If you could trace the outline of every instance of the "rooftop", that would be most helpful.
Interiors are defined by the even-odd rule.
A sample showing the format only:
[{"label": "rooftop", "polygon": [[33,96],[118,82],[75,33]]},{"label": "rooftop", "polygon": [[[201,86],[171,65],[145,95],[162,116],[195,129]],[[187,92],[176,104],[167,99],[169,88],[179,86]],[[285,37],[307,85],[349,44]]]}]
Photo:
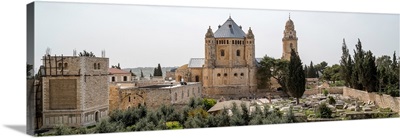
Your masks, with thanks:
[{"label": "rooftop", "polygon": [[219,26],[218,30],[214,33],[214,37],[217,38],[244,38],[246,35],[244,31],[243,31],[241,27],[240,27],[235,23],[231,17],[229,17],[227,21],[221,26]]},{"label": "rooftop", "polygon": [[115,68],[109,68],[108,71],[110,74],[130,74],[130,72]]}]

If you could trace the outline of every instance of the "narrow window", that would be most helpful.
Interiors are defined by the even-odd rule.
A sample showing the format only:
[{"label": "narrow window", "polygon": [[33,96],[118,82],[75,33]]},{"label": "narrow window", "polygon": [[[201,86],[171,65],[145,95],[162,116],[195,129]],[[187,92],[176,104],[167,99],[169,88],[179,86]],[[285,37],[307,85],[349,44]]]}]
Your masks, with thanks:
[{"label": "narrow window", "polygon": [[240,50],[237,50],[236,53],[237,56],[240,56]]},{"label": "narrow window", "polygon": [[131,102],[131,97],[129,95],[128,100],[128,102]]},{"label": "narrow window", "polygon": [[242,76],[244,76],[244,73],[239,74]]},{"label": "narrow window", "polygon": [[237,75],[237,73],[234,73],[235,78]]},{"label": "narrow window", "polygon": [[100,63],[97,63],[97,69],[100,69]]},{"label": "narrow window", "polygon": [[221,56],[224,56],[225,54],[224,50],[221,50],[220,52]]},{"label": "narrow window", "polygon": [[177,101],[177,93],[173,93],[175,94],[174,97],[174,101]]},{"label": "narrow window", "polygon": [[64,69],[67,69],[68,68],[68,64],[66,63],[64,63]]},{"label": "narrow window", "polygon": [[224,73],[224,77],[228,76],[227,75],[227,73]]},{"label": "narrow window", "polygon": [[123,81],[127,81],[127,76],[124,76],[123,79]]},{"label": "narrow window", "polygon": [[94,63],[94,69],[97,69],[97,65],[98,64]]},{"label": "narrow window", "polygon": [[195,77],[195,81],[198,82],[199,82],[199,76],[197,74]]},{"label": "narrow window", "polygon": [[115,82],[115,78],[114,75],[111,79],[112,82]]}]

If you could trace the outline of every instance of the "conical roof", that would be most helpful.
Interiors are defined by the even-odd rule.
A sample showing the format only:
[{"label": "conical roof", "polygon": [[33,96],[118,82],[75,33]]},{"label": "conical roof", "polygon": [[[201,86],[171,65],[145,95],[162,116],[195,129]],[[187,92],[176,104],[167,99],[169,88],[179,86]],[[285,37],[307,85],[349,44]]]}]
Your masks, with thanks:
[{"label": "conical roof", "polygon": [[229,19],[221,26],[218,29],[214,34],[214,37],[217,38],[244,38],[246,35],[244,31],[233,21],[231,17],[229,17]]}]

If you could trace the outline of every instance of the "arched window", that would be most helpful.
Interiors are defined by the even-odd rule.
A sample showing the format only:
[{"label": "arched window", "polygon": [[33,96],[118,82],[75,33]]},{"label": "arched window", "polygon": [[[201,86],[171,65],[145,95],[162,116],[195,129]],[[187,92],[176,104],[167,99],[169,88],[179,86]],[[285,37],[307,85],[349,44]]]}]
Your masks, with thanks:
[{"label": "arched window", "polygon": [[127,81],[127,76],[124,76],[123,79],[123,81]]},{"label": "arched window", "polygon": [[237,56],[240,56],[240,50],[237,50],[236,53]]},{"label": "arched window", "polygon": [[221,50],[220,53],[221,56],[224,56],[225,54],[224,50]]},{"label": "arched window", "polygon": [[62,66],[62,63],[58,63],[58,65],[57,69],[60,70],[61,70]]},{"label": "arched window", "polygon": [[234,73],[235,78],[237,75],[237,73]]},{"label": "arched window", "polygon": [[224,77],[228,76],[227,75],[227,73],[224,73]]},{"label": "arched window", "polygon": [[199,82],[199,76],[197,74],[195,77],[195,81],[198,82]]},{"label": "arched window", "polygon": [[97,69],[100,69],[100,63],[97,63]]},{"label": "arched window", "polygon": [[128,102],[131,102],[131,97],[129,95],[128,100]]},{"label": "arched window", "polygon": [[64,69],[67,69],[68,68],[68,64],[66,63],[64,63]]},{"label": "arched window", "polygon": [[111,78],[111,82],[115,82],[115,77],[113,75]]},{"label": "arched window", "polygon": [[216,75],[219,77],[222,75],[219,73]]},{"label": "arched window", "polygon": [[97,65],[98,64],[94,63],[94,69],[97,69]]},{"label": "arched window", "polygon": [[244,76],[244,73],[239,74],[242,76]]}]

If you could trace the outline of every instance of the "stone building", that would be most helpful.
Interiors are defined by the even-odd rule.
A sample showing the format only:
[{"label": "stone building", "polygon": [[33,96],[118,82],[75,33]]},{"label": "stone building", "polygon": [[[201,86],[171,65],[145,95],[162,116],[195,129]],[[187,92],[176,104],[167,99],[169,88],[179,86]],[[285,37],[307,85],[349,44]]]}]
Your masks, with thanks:
[{"label": "stone building", "polygon": [[110,111],[119,110],[125,110],[130,108],[137,107],[140,105],[145,105],[150,109],[156,109],[163,105],[184,105],[188,104],[191,98],[196,98],[201,97],[202,93],[202,88],[201,83],[197,82],[190,82],[185,85],[181,85],[180,83],[176,82],[164,82],[166,83],[139,87],[129,87],[114,85],[110,85],[110,92],[109,107]]},{"label": "stone building", "polygon": [[133,81],[133,77],[131,73],[127,71],[122,70],[117,68],[108,68],[109,78],[109,82],[112,83],[132,83]]},{"label": "stone building", "polygon": [[[237,25],[230,16],[227,21],[222,25],[219,25],[217,30],[213,32],[210,26],[205,35],[205,58],[191,58],[189,64],[181,66],[175,73],[176,81],[180,81],[183,79],[190,82],[201,82],[203,86],[203,96],[216,99],[223,97],[234,99],[246,97],[259,96],[264,96],[265,92],[266,91],[257,89],[257,77],[256,75],[258,64],[262,58],[255,58],[255,37],[250,27],[246,33],[243,31],[241,26]],[[292,47],[297,52],[297,38],[293,23],[289,15],[289,19],[286,23],[282,43],[283,50],[281,59],[290,59],[290,51]],[[280,87],[276,80],[272,80],[270,83],[274,89],[278,89]]]},{"label": "stone building", "polygon": [[109,109],[108,98],[108,73],[109,59],[104,57],[70,56],[55,56],[45,55],[42,60],[43,60],[39,82],[40,86],[36,93],[38,95],[36,103],[37,113],[36,125],[37,129],[54,127],[60,124],[67,126],[75,127],[93,125],[101,119],[108,116]]}]

